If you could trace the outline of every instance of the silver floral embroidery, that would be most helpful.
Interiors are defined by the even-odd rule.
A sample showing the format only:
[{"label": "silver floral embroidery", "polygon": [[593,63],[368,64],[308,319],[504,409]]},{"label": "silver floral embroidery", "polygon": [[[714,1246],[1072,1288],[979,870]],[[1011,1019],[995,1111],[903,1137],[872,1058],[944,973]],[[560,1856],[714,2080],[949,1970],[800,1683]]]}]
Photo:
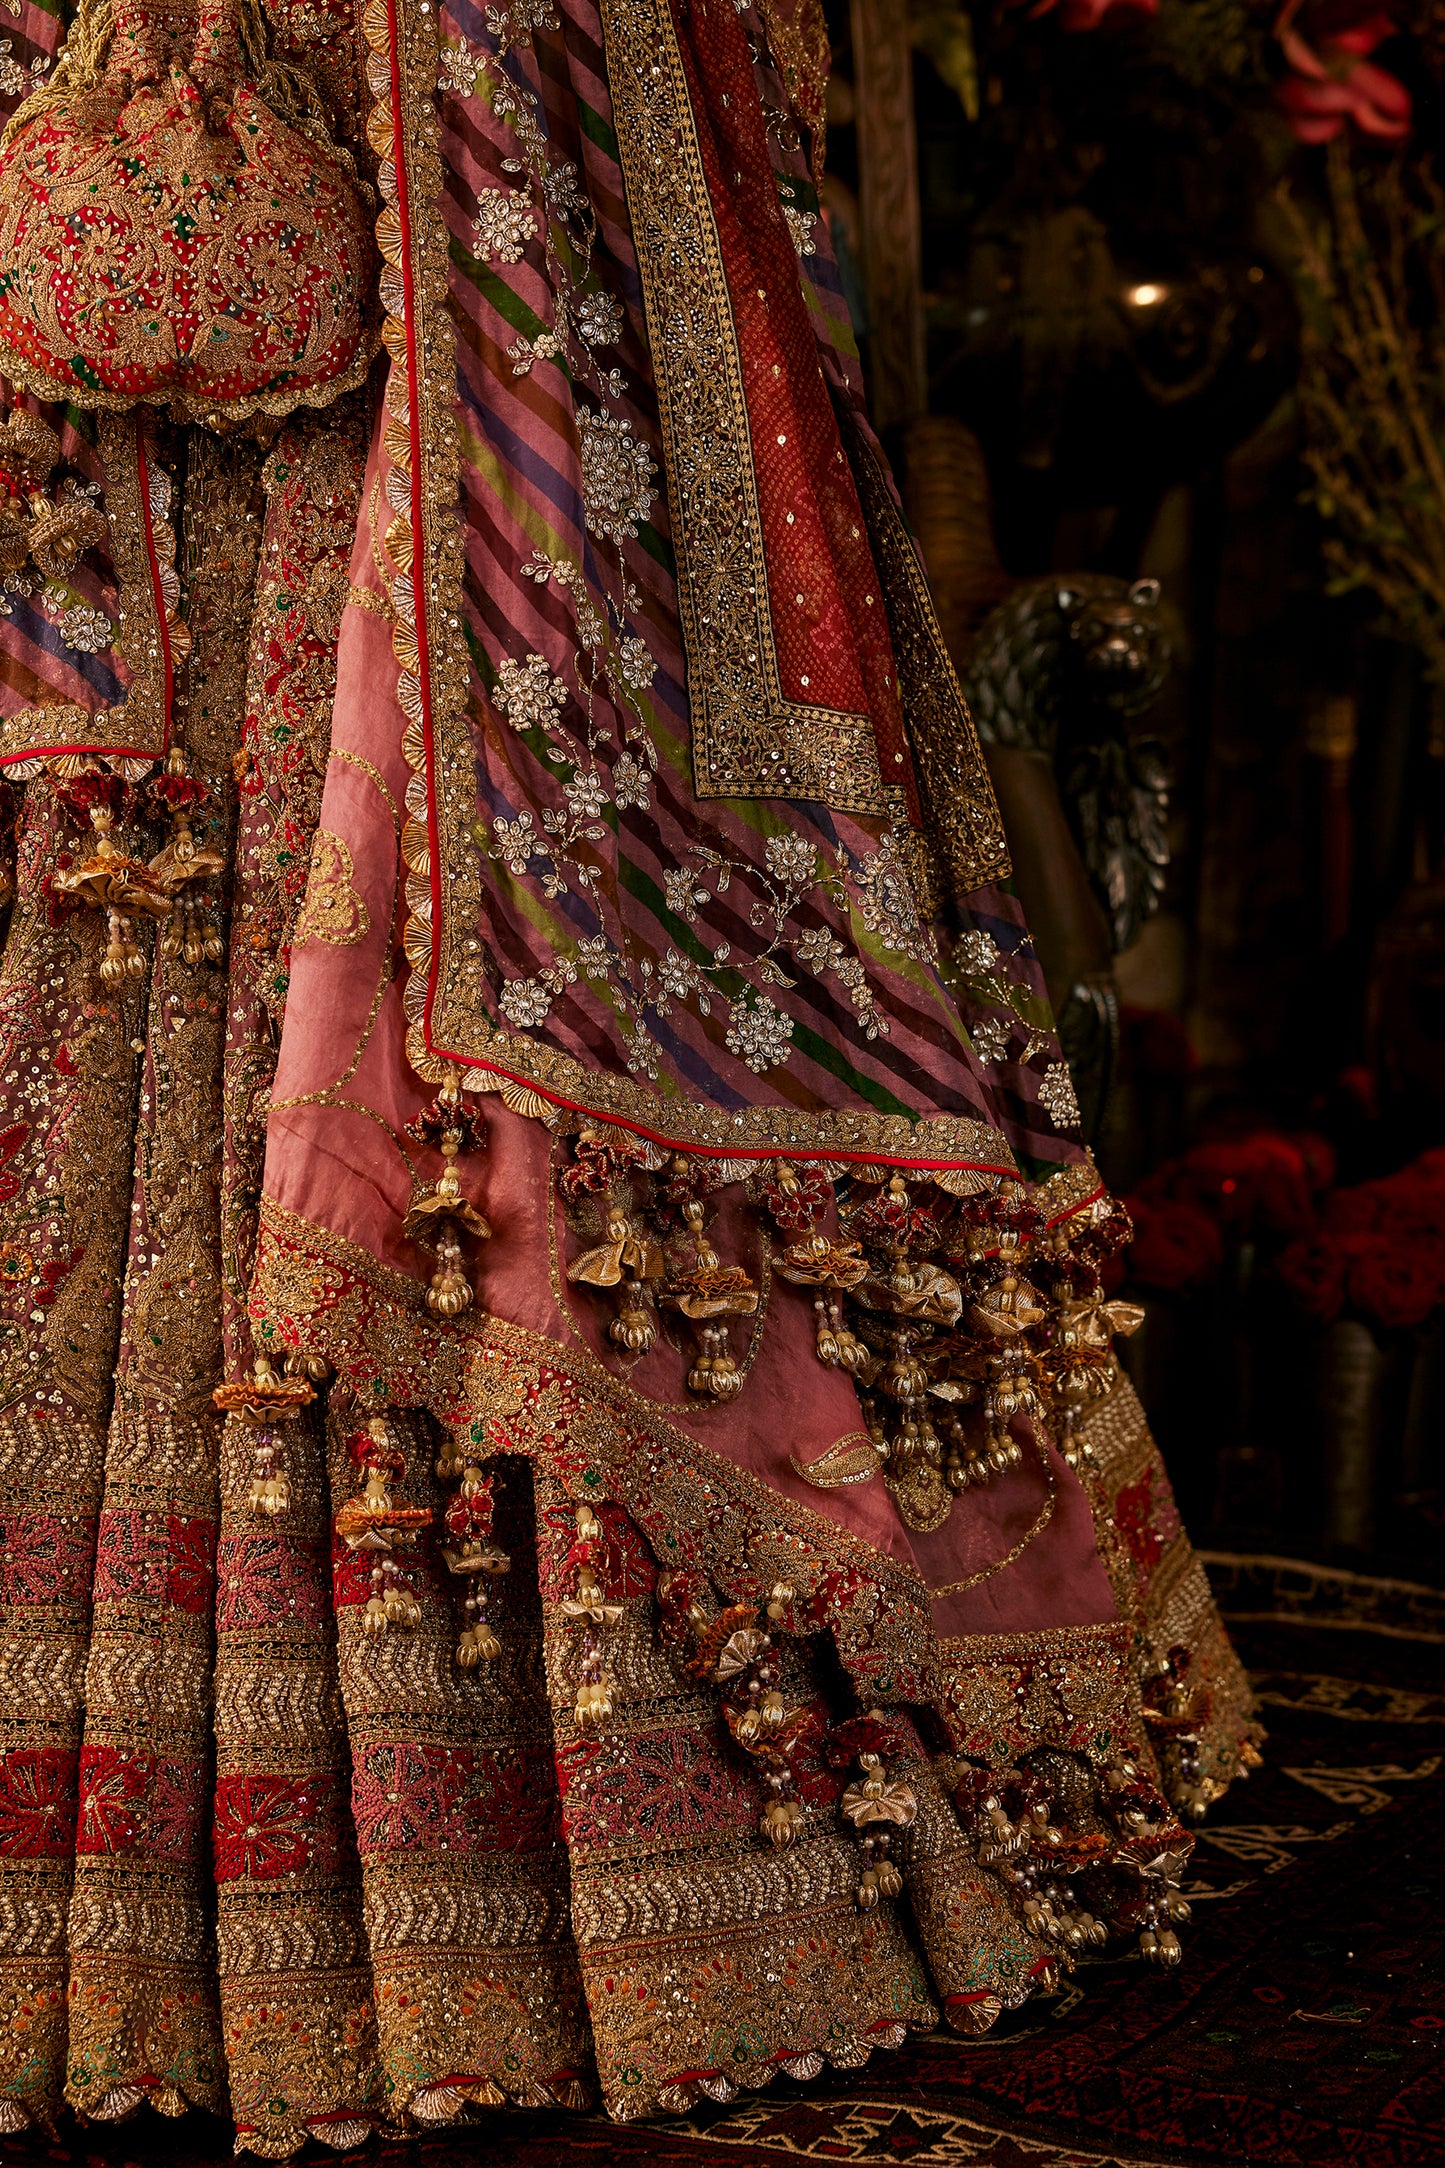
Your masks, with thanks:
[{"label": "silver floral embroidery", "polygon": [[793,834],[773,835],[766,840],[765,855],[768,868],[775,879],[793,886],[812,881],[817,867],[817,849],[804,838]]},{"label": "silver floral embroidery", "polygon": [[645,808],[650,802],[650,775],[631,753],[625,751],[618,758],[613,768],[611,777],[613,800],[619,811],[634,807]]},{"label": "silver floral embroidery", "polygon": [[581,408],[578,412],[584,514],[588,529],[596,538],[618,542],[636,537],[639,523],[648,521],[656,493],[652,486],[657,468],[646,446],[633,435],[631,419]]},{"label": "silver floral embroidery", "polygon": [[644,641],[636,635],[626,635],[619,642],[620,669],[624,681],[632,690],[647,691],[654,682],[657,666]]},{"label": "silver floral embroidery", "polygon": [[1000,962],[1000,951],[992,936],[981,928],[970,928],[959,937],[955,946],[955,953],[961,969],[971,974],[981,974],[994,971]]},{"label": "silver floral embroidery", "polygon": [[517,731],[532,727],[548,729],[556,722],[567,698],[566,686],[553,675],[544,657],[533,652],[523,663],[510,658],[503,660],[499,667],[495,703]]},{"label": "silver floral embroidery", "polygon": [[474,222],[474,251],[481,259],[510,264],[521,260],[529,240],[534,238],[537,230],[535,212],[529,199],[522,191],[485,188],[478,193],[478,208]]},{"label": "silver floral embroidery", "polygon": [[1076,1126],[1080,1118],[1080,1110],[1070,1072],[1062,1061],[1054,1061],[1046,1069],[1038,1094],[1039,1102],[1044,1107],[1055,1127],[1062,1129]]},{"label": "silver floral embroidery", "polygon": [[532,1028],[545,1021],[551,1009],[551,995],[534,979],[516,979],[506,982],[500,996],[500,1007],[511,1022],[519,1028]]},{"label": "silver floral embroidery", "polygon": [[534,827],[531,813],[524,808],[513,823],[498,816],[493,822],[493,831],[498,855],[514,878],[526,874],[530,859],[541,848],[541,840]]},{"label": "silver floral embroidery", "polygon": [[809,928],[792,943],[792,953],[801,967],[819,977],[836,970],[848,953],[832,930],[825,928]]},{"label": "silver floral embroidery", "polygon": [[969,1035],[975,1055],[981,1064],[1000,1063],[1006,1059],[1012,1036],[1013,1025],[996,1016],[985,1016],[970,1026]]},{"label": "silver floral embroidery", "polygon": [[85,603],[77,603],[66,609],[57,622],[62,642],[71,650],[91,655],[101,652],[110,645],[114,629],[111,619],[98,608]]},{"label": "silver floral embroidery", "polygon": [[514,375],[528,375],[536,362],[552,359],[565,352],[564,341],[555,331],[543,330],[534,341],[522,336],[507,348],[508,357],[512,362]]},{"label": "silver floral embroidery", "polygon": [[915,890],[892,829],[884,831],[874,852],[861,858],[850,855],[850,870],[858,893],[859,909],[866,929],[882,940],[885,945],[915,961],[936,962],[938,948],[932,930],[922,922]]},{"label": "silver floral embroidery", "polygon": [[727,1046],[754,1074],[762,1074],[771,1068],[785,1064],[789,1057],[794,1029],[793,1021],[765,995],[756,995],[749,1006],[735,1005],[725,1036]]},{"label": "silver floral embroidery", "polygon": [[818,222],[816,214],[800,210],[795,205],[784,203],[783,208],[784,214],[795,250],[800,258],[817,255],[817,248],[814,233]]},{"label": "silver floral embroidery", "polygon": [[[12,40],[8,38],[0,42],[0,96],[11,98],[22,98],[37,89],[50,65],[49,56],[41,56],[31,62],[29,72],[12,56]],[[18,5],[9,10],[13,13],[19,13]]]},{"label": "silver floral embroidery", "polygon": [[484,11],[487,30],[498,42],[498,56],[503,57],[511,47],[529,47],[535,30],[557,29],[559,25],[553,0],[496,0]]},{"label": "silver floral embroidery", "polygon": [[574,319],[579,335],[592,346],[614,345],[620,338],[623,327],[623,313],[621,305],[614,297],[601,290],[584,295],[576,304]]}]

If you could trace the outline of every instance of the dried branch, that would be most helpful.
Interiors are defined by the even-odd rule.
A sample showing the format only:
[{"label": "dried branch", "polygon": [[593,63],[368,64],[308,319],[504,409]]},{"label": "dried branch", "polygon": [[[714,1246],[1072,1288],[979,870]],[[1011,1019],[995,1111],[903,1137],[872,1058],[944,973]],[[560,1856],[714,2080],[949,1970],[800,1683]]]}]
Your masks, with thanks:
[{"label": "dried branch", "polygon": [[1445,377],[1441,363],[1445,285],[1445,192],[1427,163],[1397,159],[1387,167],[1357,170],[1343,138],[1329,147],[1327,216],[1311,216],[1283,189],[1282,201],[1294,235],[1306,326],[1299,389],[1315,503],[1330,530],[1325,547],[1335,593],[1363,587],[1375,594],[1398,634],[1421,650],[1433,680],[1445,686]]}]

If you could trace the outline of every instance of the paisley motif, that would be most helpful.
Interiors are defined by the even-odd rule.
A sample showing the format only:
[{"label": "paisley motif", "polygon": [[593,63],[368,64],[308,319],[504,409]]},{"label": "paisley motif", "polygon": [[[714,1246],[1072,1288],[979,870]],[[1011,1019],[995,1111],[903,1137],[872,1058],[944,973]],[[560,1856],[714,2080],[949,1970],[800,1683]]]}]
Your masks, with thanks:
[{"label": "paisley motif", "polygon": [[293,932],[293,947],[314,939],[336,946],[354,945],[366,937],[370,924],[367,906],[353,885],[354,863],[349,847],[340,837],[325,829],[319,829],[314,839],[306,894]]}]

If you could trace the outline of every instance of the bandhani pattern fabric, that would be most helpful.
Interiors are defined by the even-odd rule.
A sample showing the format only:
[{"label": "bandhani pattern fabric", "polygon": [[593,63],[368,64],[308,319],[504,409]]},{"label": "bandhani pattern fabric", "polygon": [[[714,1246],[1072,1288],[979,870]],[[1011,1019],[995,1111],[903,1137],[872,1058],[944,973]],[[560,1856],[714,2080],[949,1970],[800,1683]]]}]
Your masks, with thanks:
[{"label": "bandhani pattern fabric", "polygon": [[[223,134],[255,98],[375,216],[373,271],[334,218],[334,320],[380,327],[340,363],[291,238],[252,253],[226,329],[247,351],[195,401],[197,295],[178,274],[147,298],[165,351],[136,411],[88,411],[17,361],[0,425],[0,749],[16,846],[0,976],[0,2128],[215,2110],[265,2159],[526,2107],[648,2117],[866,2060],[941,2022],[972,2037],[1104,1946],[1178,1963],[1191,1825],[1258,1753],[1250,1702],[1113,1343],[1139,1321],[1103,1279],[1129,1228],[1090,1164],[978,748],[876,437],[818,198],[825,54],[817,9],[612,0],[367,0],[364,8],[82,15],[59,58],[52,19],[27,7],[14,49],[18,87],[53,81],[0,155],[0,224],[35,212],[28,165],[81,125],[88,81],[131,103],[207,80]],[[80,309],[62,339],[76,383],[104,388],[117,329]],[[205,186],[180,220],[127,203],[138,246],[164,253],[220,201]],[[12,260],[5,325],[61,307]]]}]

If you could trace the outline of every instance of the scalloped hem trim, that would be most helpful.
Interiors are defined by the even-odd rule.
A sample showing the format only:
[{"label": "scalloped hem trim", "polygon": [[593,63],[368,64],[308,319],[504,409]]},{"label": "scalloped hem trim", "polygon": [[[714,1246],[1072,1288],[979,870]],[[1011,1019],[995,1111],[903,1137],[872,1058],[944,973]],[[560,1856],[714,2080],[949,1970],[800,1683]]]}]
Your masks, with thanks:
[{"label": "scalloped hem trim", "polygon": [[721,2069],[685,2071],[664,2086],[648,2101],[603,2101],[610,2119],[622,2125],[658,2115],[675,2116],[686,2114],[703,2099],[722,2105],[734,2100],[741,2091],[761,2091],[783,2074],[802,2084],[813,2080],[827,2067],[844,2071],[864,2068],[875,2051],[900,2048],[912,2032],[924,2034],[937,2028],[937,2013],[929,2023],[882,2019],[850,2042],[798,2052],[782,2049],[767,2058],[765,2068],[756,2075],[731,2075]]}]

